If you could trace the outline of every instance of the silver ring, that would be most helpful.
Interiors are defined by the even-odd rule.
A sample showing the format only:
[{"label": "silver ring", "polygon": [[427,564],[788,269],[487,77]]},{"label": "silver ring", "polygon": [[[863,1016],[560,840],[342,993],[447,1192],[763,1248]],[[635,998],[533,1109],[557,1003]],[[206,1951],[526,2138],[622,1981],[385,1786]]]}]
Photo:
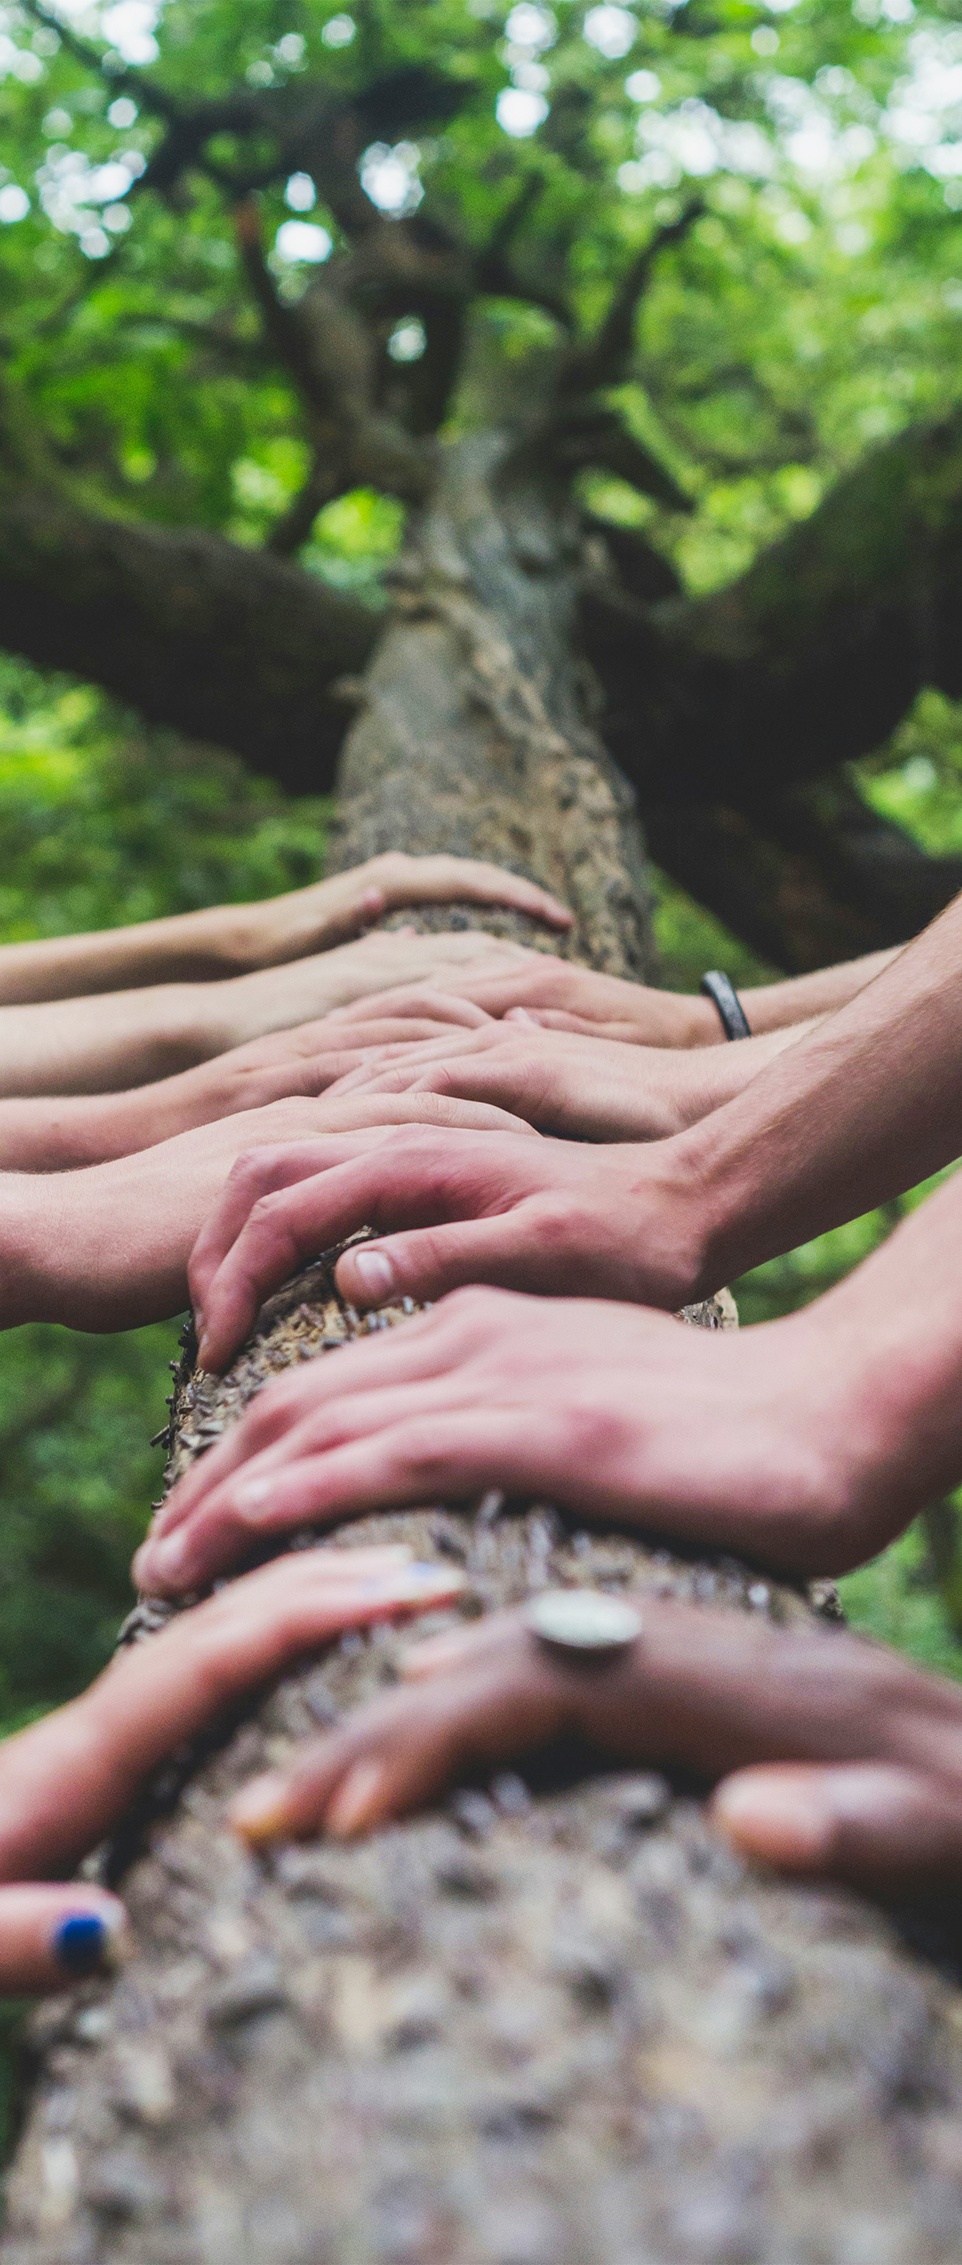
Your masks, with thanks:
[{"label": "silver ring", "polygon": [[541,1643],[552,1649],[572,1653],[583,1659],[595,1655],[599,1660],[626,1649],[643,1634],[642,1616],[628,1600],[589,1588],[570,1588],[544,1591],[530,1600],[523,1609],[523,1620],[530,1633]]}]

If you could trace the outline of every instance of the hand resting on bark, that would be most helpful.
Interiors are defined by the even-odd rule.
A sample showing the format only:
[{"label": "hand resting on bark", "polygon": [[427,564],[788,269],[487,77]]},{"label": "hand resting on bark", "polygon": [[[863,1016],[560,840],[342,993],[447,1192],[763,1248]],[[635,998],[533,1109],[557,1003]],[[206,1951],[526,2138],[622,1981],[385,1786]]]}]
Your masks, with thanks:
[{"label": "hand resting on bark", "polygon": [[29,1993],[65,1988],[71,1980],[122,1954],[126,1914],[117,1897],[82,1881],[63,1884],[63,1877],[124,1813],[145,1777],[186,1740],[302,1655],[345,1631],[448,1602],[461,1583],[446,1565],[418,1567],[404,1549],[387,1548],[298,1552],[240,1580],[148,1640],[122,1653],[81,1697],[0,1745],[0,1991]]},{"label": "hand resting on bark", "polygon": [[337,946],[392,910],[427,903],[467,902],[514,907],[558,930],[570,926],[571,915],[557,899],[536,884],[485,861],[442,855],[418,858],[392,851],[301,889],[253,904],[228,904],[96,932],[0,946],[0,1000],[5,1004],[64,999],[161,982],[226,978],[288,962]]},{"label": "hand resting on bark", "polygon": [[475,930],[418,935],[405,930],[375,932],[316,956],[226,980],[174,983],[35,1005],[0,1005],[0,1095],[7,1097],[112,1093],[177,1074],[231,1049],[304,1024],[368,993],[381,991],[401,973],[413,981],[429,977],[447,984],[460,966],[503,972],[538,954]]},{"label": "hand resting on bark", "polygon": [[[449,988],[484,1008],[491,1017],[539,1022],[542,1026],[660,1048],[685,1049],[725,1045],[725,1035],[715,1005],[707,998],[657,989],[586,969],[549,954],[539,953],[503,973],[466,969],[455,976]],[[763,986],[744,988],[740,994],[753,1035],[794,1027],[844,1006],[898,956],[899,946],[842,965]],[[395,986],[390,995],[390,1012],[421,1012],[417,987]],[[366,1011],[364,1002],[338,1011],[351,1019],[362,1019]]]},{"label": "hand resting on bark", "polygon": [[174,1593],[204,1585],[258,1542],[309,1521],[337,1521],[377,1509],[474,1499],[490,1488],[557,1502],[579,1517],[664,1533],[692,1546],[721,1548],[798,1575],[842,1572],[874,1555],[900,1531],[918,1507],[962,1479],[962,1178],[932,1194],[862,1266],[812,1306],[774,1322],[732,1333],[689,1330],[667,1315],[607,1302],[539,1300],[474,1288],[447,1297],[430,1313],[275,1381],[171,1492],[136,1560],[140,1586]]},{"label": "hand resting on bark", "polygon": [[521,1121],[486,1105],[460,1103],[431,1095],[295,1098],[224,1118],[128,1156],[82,1170],[47,1173],[0,1172],[0,1328],[35,1320],[57,1321],[80,1329],[112,1331],[179,1313],[187,1302],[187,1264],[190,1251],[239,1153],[255,1151],[261,1142],[296,1159],[315,1152],[319,1133],[350,1133],[362,1152],[367,1143],[408,1122],[511,1132],[533,1146],[539,1137]]},{"label": "hand resting on bark", "polygon": [[427,1803],[456,1778],[479,1778],[559,1738],[575,1739],[592,1759],[669,1768],[717,1785],[711,1812],[717,1828],[742,1855],[794,1874],[828,1876],[886,1896],[926,1890],[956,1906],[962,1878],[962,1692],[957,1683],[923,1672],[898,1655],[834,1630],[782,1630],[742,1617],[640,1598],[639,1640],[604,1665],[579,1663],[532,1637],[519,1613],[492,1615],[479,1624],[413,1644],[406,1657],[405,1687],[378,1697],[301,1753],[289,1768],[251,1782],[232,1806],[234,1828],[251,1844],[317,1833],[349,1839]]},{"label": "hand resting on bark", "polygon": [[[488,1100],[526,1119],[539,1131],[592,1141],[646,1141],[671,1137],[743,1091],[760,1070],[809,1026],[781,1030],[731,1046],[687,1049],[655,1048],[541,1027],[532,1023],[486,1021],[481,1028],[437,1027],[428,1038],[419,1036],[423,1025],[411,1016],[409,1035],[365,1041],[365,1053],[337,1079],[336,1094],[430,1091],[473,1100]],[[372,1020],[341,1027],[345,1040],[351,1028],[357,1035],[382,1028]]]},{"label": "hand resting on bark", "polygon": [[[234,1048],[177,1075],[119,1093],[0,1099],[0,1170],[44,1172],[69,1170],[129,1155],[202,1125],[290,1098],[316,1098],[387,1047],[403,1042],[417,1052],[428,1040],[451,1040],[452,1023],[425,1015],[366,1021],[362,1043],[353,1043],[350,1029],[332,1029],[330,1016]],[[456,1002],[472,1030],[479,1024],[499,1030],[480,1009]],[[691,1061],[727,1059],[706,1052]]]},{"label": "hand resting on bark", "polygon": [[[296,1168],[281,1156],[240,1167],[194,1256],[191,1288],[203,1315],[202,1361],[221,1367],[249,1327],[260,1302],[298,1260],[367,1225],[377,1239],[343,1254],[337,1275],[342,1292],[358,1306],[375,1306],[402,1295],[432,1299],[461,1284],[480,1282],[556,1295],[588,1293],[677,1309],[775,1255],[910,1188],[962,1154],[962,900],[958,900],[847,1004],[777,1051],[737,1095],[669,1138],[596,1147],[547,1137],[535,1148],[511,1140],[404,1128],[373,1157],[342,1140],[303,1154]],[[748,1050],[744,1040],[724,1050],[726,1062]]]}]

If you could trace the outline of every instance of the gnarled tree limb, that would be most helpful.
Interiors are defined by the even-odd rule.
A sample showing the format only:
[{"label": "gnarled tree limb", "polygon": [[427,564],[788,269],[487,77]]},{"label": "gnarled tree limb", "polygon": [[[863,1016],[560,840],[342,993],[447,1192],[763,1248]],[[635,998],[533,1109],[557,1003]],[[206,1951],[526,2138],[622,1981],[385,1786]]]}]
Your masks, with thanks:
[{"label": "gnarled tree limb", "polygon": [[331,686],[363,668],[379,633],[378,617],[282,559],[242,548],[208,532],[168,529],[97,516],[38,486],[9,480],[0,483],[0,640],[39,664],[75,671],[134,704],[148,717],[233,748],[291,788],[318,792],[329,779],[348,717]]}]

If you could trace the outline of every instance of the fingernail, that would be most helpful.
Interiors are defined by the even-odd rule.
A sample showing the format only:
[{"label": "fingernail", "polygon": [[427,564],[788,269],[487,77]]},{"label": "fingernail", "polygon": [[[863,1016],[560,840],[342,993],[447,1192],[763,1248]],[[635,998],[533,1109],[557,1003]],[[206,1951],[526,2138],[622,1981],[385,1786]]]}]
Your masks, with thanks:
[{"label": "fingernail", "polygon": [[518,1021],[530,1025],[535,1024],[535,1017],[525,1008],[520,1006],[509,1009],[504,1018]]},{"label": "fingernail", "polygon": [[814,1783],[793,1782],[787,1776],[766,1778],[745,1775],[720,1786],[713,1803],[714,1820],[740,1850],[775,1866],[818,1869],[828,1861],[833,1841],[833,1817],[821,1789]]},{"label": "fingernail", "polygon": [[182,1569],[185,1559],[185,1547],[181,1534],[176,1532],[170,1536],[142,1545],[135,1561],[138,1580],[145,1576],[152,1582],[168,1580]]},{"label": "fingernail", "polygon": [[228,1813],[229,1826],[238,1836],[251,1845],[280,1836],[285,1829],[287,1818],[285,1781],[279,1772],[271,1772],[262,1775],[249,1783],[232,1803]]},{"label": "fingernail", "polygon": [[115,1963],[120,1953],[127,1929],[125,1915],[120,1912],[115,1920],[106,1914],[90,1911],[71,1914],[60,1921],[54,1931],[51,1946],[55,1957],[67,1974],[78,1977]]},{"label": "fingernail", "polygon": [[275,1486],[270,1480],[261,1478],[238,1484],[235,1490],[235,1505],[239,1511],[259,1510],[270,1498]]},{"label": "fingernail", "polygon": [[361,1249],[352,1253],[355,1276],[359,1281],[362,1294],[373,1305],[382,1303],[390,1293],[394,1280],[394,1272],[391,1262],[383,1252],[369,1249]]},{"label": "fingernail", "polygon": [[384,1782],[385,1773],[382,1763],[369,1759],[355,1763],[333,1796],[327,1810],[326,1831],[331,1838],[346,1839],[355,1837],[378,1819],[382,1806],[379,1798]]}]

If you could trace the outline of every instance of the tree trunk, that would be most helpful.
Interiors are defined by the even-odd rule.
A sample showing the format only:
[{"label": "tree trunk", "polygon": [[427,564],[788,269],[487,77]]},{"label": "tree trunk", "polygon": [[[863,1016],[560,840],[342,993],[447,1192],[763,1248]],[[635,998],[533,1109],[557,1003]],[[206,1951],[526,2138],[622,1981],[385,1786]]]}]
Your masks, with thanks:
[{"label": "tree trunk", "polygon": [[[508,1773],[362,1845],[245,1854],[220,1824],[227,1792],[391,1674],[399,1639],[385,1628],[340,1642],[159,1784],[104,1859],[132,1911],[138,1949],[115,1981],[90,1983],[39,2017],[40,2070],[13,2178],[3,2265],[541,2265],[950,2265],[962,2236],[962,2000],[902,1947],[892,1926],[853,1898],[756,1878],[712,1839],[695,1799],[645,1772],[577,1778],[572,1758],[541,1781]],[[503,439],[461,445],[402,569],[394,617],[371,668],[345,760],[339,862],[391,844],[497,855],[568,893],[578,915],[572,950],[599,966],[638,972],[649,957],[640,850],[628,799],[588,722],[589,691],[571,658],[572,540],[565,509]],[[687,1562],[618,1534],[586,1534],[548,1508],[487,1498],[477,1509],[370,1517],[327,1543],[389,1535],[463,1562],[481,1610],[561,1580],[693,1597],[790,1621],[811,1604],[727,1558]],[[223,1383],[193,1374],[186,1352],[173,1399],[172,1475],[223,1429],[270,1374],[404,1315],[356,1320],[322,1258],[264,1308],[256,1333]],[[690,1316],[716,1327],[728,1317],[716,1301]]]}]

